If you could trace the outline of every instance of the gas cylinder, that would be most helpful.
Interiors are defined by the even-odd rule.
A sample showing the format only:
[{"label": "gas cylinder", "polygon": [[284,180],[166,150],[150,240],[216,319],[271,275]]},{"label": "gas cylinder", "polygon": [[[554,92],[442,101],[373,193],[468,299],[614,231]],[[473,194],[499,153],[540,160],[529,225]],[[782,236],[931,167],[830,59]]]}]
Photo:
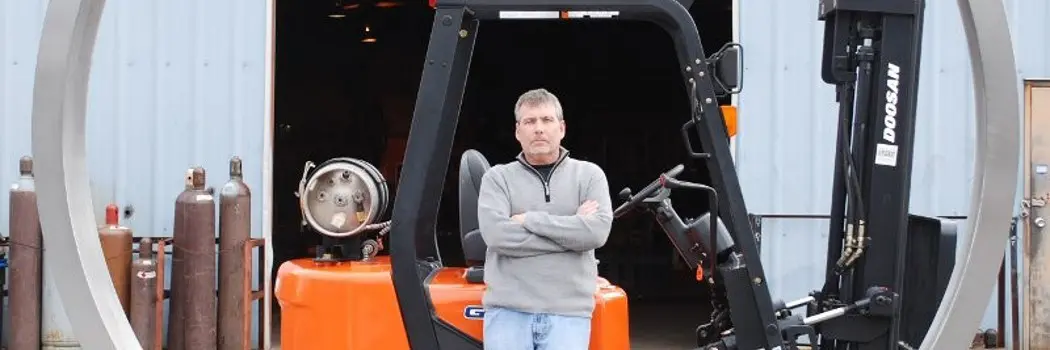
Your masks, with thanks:
[{"label": "gas cylinder", "polygon": [[215,349],[217,344],[216,254],[215,237],[215,199],[205,188],[205,169],[196,166],[190,173],[188,188],[177,197],[175,206],[174,237],[173,248],[176,253],[173,257],[173,268],[176,274],[172,276],[172,298],[172,302],[180,304],[178,318],[169,318],[175,323],[179,323],[180,341],[180,348],[169,347],[173,350]]},{"label": "gas cylinder", "polygon": [[10,255],[9,262],[10,278],[8,290],[9,296],[10,324],[8,350],[40,350],[41,335],[42,251],[42,233],[39,220],[33,173],[33,163],[31,157],[22,157],[19,165],[20,177],[10,190],[10,219]]},{"label": "gas cylinder", "polygon": [[[182,296],[185,280],[182,273],[183,261],[183,252],[178,249],[175,249],[173,240],[170,276],[169,301],[169,312],[167,324],[167,339],[166,348],[173,350],[181,350],[184,348],[182,327],[184,322],[182,316],[183,303],[184,297]],[[189,168],[185,174],[185,184],[184,191],[177,197],[175,216],[177,223],[179,216],[179,200],[184,197],[189,197],[194,188],[193,183],[193,174],[194,168]]]},{"label": "gas cylinder", "polygon": [[106,207],[105,216],[105,224],[100,226],[98,232],[105,260],[114,286],[126,316],[130,313],[130,280],[129,276],[132,257],[131,253],[133,244],[132,231],[128,228],[119,225],[119,209],[115,204],[111,204]]},{"label": "gas cylinder", "polygon": [[153,248],[152,239],[145,237],[139,240],[138,257],[131,263],[130,297],[130,311],[129,320],[133,330],[143,350],[149,350],[154,348],[154,333],[157,305],[156,291],[157,283],[157,276],[156,263],[153,257]]},{"label": "gas cylinder", "polygon": [[240,157],[233,157],[230,161],[230,179],[220,190],[219,277],[219,313],[218,318],[219,330],[218,349],[249,349],[250,331],[248,300],[245,300],[244,288],[251,285],[251,279],[245,277],[245,264],[251,261],[245,257],[244,248],[251,235],[251,205],[250,190],[243,180],[242,163]]}]

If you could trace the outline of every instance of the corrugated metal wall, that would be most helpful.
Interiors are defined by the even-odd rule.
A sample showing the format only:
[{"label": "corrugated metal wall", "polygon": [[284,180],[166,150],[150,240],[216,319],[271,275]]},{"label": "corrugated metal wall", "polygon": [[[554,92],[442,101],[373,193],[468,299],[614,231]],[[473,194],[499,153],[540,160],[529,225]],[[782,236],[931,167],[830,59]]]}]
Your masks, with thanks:
[{"label": "corrugated metal wall", "polygon": [[[238,0],[174,2],[107,0],[94,55],[87,120],[88,130],[87,144],[94,202],[100,223],[104,206],[111,201],[133,209],[133,214],[122,222],[135,230],[138,236],[171,236],[175,198],[183,188],[184,171],[189,167],[201,164],[208,172],[208,186],[219,188],[228,178],[228,160],[235,155],[243,158],[245,177],[252,190],[253,237],[262,237],[262,162],[266,116],[264,108],[265,78],[266,7],[259,1]],[[32,93],[39,34],[48,1],[44,0],[0,0],[0,183],[9,184],[16,179],[18,158],[30,153]],[[8,231],[8,201],[0,200],[0,231]]]},{"label": "corrugated metal wall", "polygon": [[[88,149],[97,213],[109,201],[134,208],[134,214],[124,222],[142,236],[171,235],[173,201],[182,187],[183,170],[197,164],[209,169],[209,186],[219,187],[226,179],[226,163],[233,154],[244,158],[246,177],[253,190],[253,236],[261,238],[261,192],[264,116],[265,7],[252,0],[173,3],[108,0],[95,53],[88,116]],[[740,40],[745,46],[745,88],[739,99],[741,116],[737,155],[749,211],[756,213],[824,213],[828,212],[836,111],[832,89],[819,78],[822,26],[815,19],[817,0],[781,0],[740,6]],[[913,190],[912,212],[928,215],[965,215],[972,162],[972,102],[969,61],[955,0],[930,0],[926,27]],[[0,1],[0,183],[11,184],[17,174],[17,158],[30,152],[30,120],[34,64],[46,0]],[[819,285],[828,225],[822,220],[767,220],[764,224],[763,254],[775,296],[788,298],[804,295]],[[1050,31],[1050,5],[1041,0],[1012,0],[1009,5],[1021,77],[1047,76],[1050,71],[1050,49],[1043,34]],[[7,214],[0,215],[0,231],[7,228]],[[7,200],[0,201],[0,213],[7,213]],[[992,326],[987,316],[984,327]]]},{"label": "corrugated metal wall", "polygon": [[[817,0],[778,0],[740,6],[740,40],[744,47],[744,88],[739,97],[740,117],[737,156],[741,180],[749,211],[756,213],[829,213],[837,112],[833,88],[820,79],[823,25],[816,21]],[[928,0],[921,70],[916,143],[912,187],[912,213],[926,215],[967,215],[973,158],[973,104],[970,62],[957,3],[953,0]],[[826,220],[766,219],[763,226],[763,259],[774,295],[790,299],[804,296],[822,284],[828,225]],[[1008,4],[1020,78],[1044,77],[1050,73],[1050,48],[1045,33],[1050,33],[1050,8],[1044,0],[1009,0]],[[982,327],[995,327],[994,305],[990,305]]]}]

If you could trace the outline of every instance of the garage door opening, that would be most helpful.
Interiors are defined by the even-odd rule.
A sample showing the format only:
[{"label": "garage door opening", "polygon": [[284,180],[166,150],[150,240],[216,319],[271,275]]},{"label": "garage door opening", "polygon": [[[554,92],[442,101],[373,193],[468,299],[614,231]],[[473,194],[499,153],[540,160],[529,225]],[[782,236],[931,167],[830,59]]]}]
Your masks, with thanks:
[{"label": "garage door opening", "polygon": [[[681,178],[710,184],[704,163],[689,160],[679,132],[690,111],[672,42],[664,31],[651,23],[619,22],[526,22],[481,22],[442,200],[437,229],[442,261],[447,265],[463,265],[458,229],[457,176],[460,155],[467,149],[479,150],[493,163],[509,162],[521,150],[513,135],[513,105],[521,92],[542,86],[559,96],[564,108],[568,132],[563,143],[573,157],[595,162],[607,172],[614,204],[623,203],[616,195],[624,186],[637,190],[677,163],[687,165]],[[296,192],[305,161],[320,163],[334,157],[355,157],[372,163],[382,171],[394,193],[434,14],[425,1],[383,0],[376,2],[340,2],[278,1],[275,103],[274,192],[274,270],[289,259],[314,256],[310,251],[321,239],[302,225]],[[707,289],[695,281],[694,272],[686,269],[651,215],[638,211],[615,220],[607,245],[598,250],[600,274],[624,288],[630,296],[633,348],[667,349],[695,346],[695,328],[706,321],[710,306]],[[732,13],[730,0],[698,1],[690,7],[709,55],[731,40]],[[683,192],[673,195],[675,209],[684,217],[697,217],[708,210],[703,192]],[[279,307],[274,303],[274,339],[279,338]]]}]

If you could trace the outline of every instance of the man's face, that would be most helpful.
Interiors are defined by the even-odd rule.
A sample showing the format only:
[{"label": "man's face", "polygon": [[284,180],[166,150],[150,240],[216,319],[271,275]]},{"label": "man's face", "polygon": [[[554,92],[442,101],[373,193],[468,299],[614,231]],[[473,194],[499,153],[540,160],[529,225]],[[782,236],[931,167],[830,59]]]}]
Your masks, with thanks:
[{"label": "man's face", "polygon": [[516,138],[520,142],[523,151],[526,155],[535,156],[552,155],[556,154],[560,147],[560,143],[565,134],[565,126],[564,121],[558,119],[554,106],[549,103],[535,106],[523,105],[519,110],[520,118],[516,127]]}]

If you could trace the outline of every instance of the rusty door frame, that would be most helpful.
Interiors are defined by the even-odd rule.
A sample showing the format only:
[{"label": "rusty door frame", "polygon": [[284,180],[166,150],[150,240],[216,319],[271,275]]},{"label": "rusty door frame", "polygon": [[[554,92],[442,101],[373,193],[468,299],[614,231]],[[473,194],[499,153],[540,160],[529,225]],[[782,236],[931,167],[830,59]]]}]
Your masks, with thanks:
[{"label": "rusty door frame", "polygon": [[1031,304],[1031,295],[1028,281],[1031,277],[1030,263],[1034,252],[1031,239],[1032,227],[1032,217],[1029,213],[1031,204],[1031,197],[1033,189],[1033,154],[1032,149],[1033,117],[1033,89],[1050,89],[1050,78],[1043,78],[1039,79],[1024,79],[1023,110],[1024,119],[1023,140],[1024,145],[1023,149],[1022,206],[1021,223],[1023,239],[1022,272],[1024,282],[1021,286],[1021,304],[1018,308],[1023,315],[1020,330],[1013,330],[1020,333],[1021,348],[1026,349],[1030,347],[1030,335],[1023,331],[1033,324],[1032,318],[1033,314],[1028,309]]}]

